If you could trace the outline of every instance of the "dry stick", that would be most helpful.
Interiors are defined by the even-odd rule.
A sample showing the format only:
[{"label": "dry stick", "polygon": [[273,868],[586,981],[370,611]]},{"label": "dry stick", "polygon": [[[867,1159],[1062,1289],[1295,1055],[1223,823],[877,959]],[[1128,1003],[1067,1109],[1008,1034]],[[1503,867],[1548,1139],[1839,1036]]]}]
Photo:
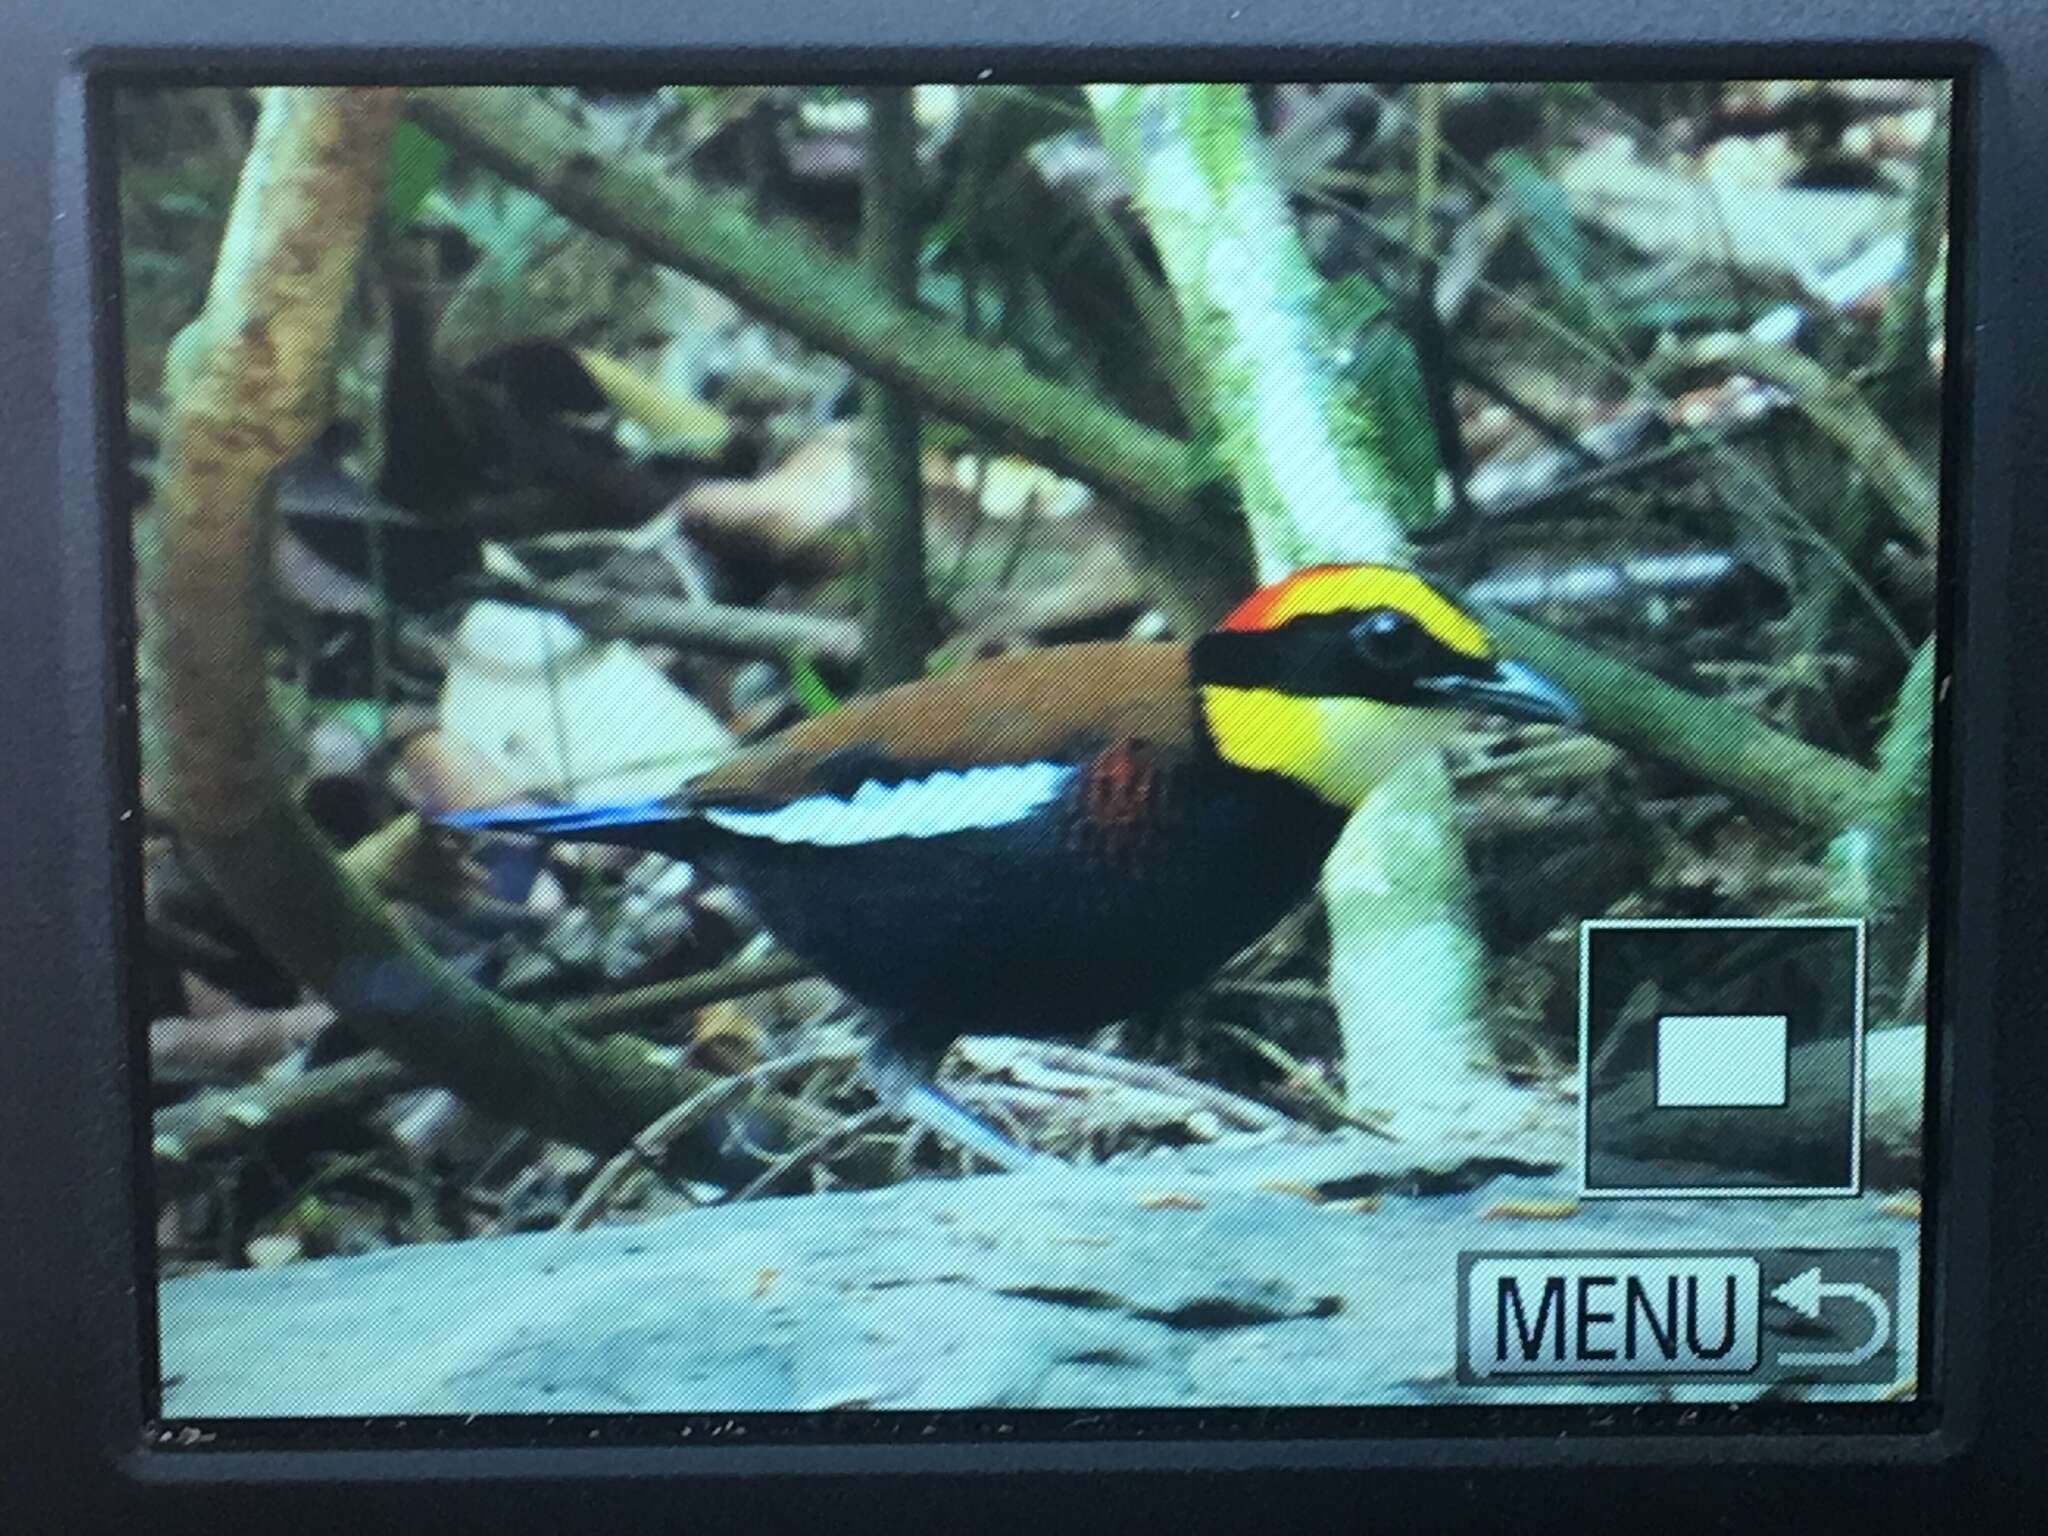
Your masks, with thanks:
[{"label": "dry stick", "polygon": [[[418,1075],[384,1052],[368,1050],[298,1075],[200,1095],[157,1112],[154,1120],[153,1155],[160,1164],[175,1164],[200,1155],[230,1152],[267,1133],[323,1113],[360,1107],[419,1084]],[[588,1034],[631,1030],[669,1020],[678,1012],[802,980],[814,973],[801,961],[779,952],[756,960],[734,962],[681,980],[622,992],[549,1016],[556,1026]]]},{"label": "dry stick", "polygon": [[[718,1080],[676,1105],[644,1128],[592,1178],[558,1224],[558,1231],[582,1231],[599,1218],[615,1191],[637,1167],[657,1168],[677,1139],[713,1112],[749,1088],[762,1086],[787,1072],[818,1063],[855,1059],[859,1049],[851,1047],[841,1050],[818,1050],[796,1053],[761,1063],[738,1074]],[[827,1131],[838,1129],[836,1122]]]},{"label": "dry stick", "polygon": [[416,1079],[402,1064],[379,1051],[351,1056],[294,1077],[260,1081],[235,1089],[210,1092],[158,1111],[153,1121],[152,1154],[158,1166],[178,1165],[204,1155],[231,1151],[258,1136],[328,1112],[361,1108],[416,1084]]},{"label": "dry stick", "polygon": [[334,1021],[333,1011],[317,1001],[272,1009],[246,1008],[210,1016],[167,1016],[150,1020],[148,1035],[151,1081],[156,1084],[232,1084],[246,1081],[292,1055]]},{"label": "dry stick", "polygon": [[726,657],[786,660],[793,651],[846,663],[858,661],[863,650],[859,625],[842,619],[627,592],[585,580],[570,579],[545,583],[498,581],[476,584],[479,594],[508,604],[546,608],[565,614],[586,628],[605,635],[666,644],[685,650]]},{"label": "dry stick", "polygon": [[828,1150],[870,1130],[890,1118],[891,1111],[877,1104],[838,1125],[822,1131],[808,1141],[777,1158],[757,1177],[721,1203],[738,1203],[758,1197],[791,1172],[818,1159]]},{"label": "dry stick", "polygon": [[1255,1052],[1284,1073],[1287,1086],[1321,1113],[1343,1124],[1385,1140],[1397,1142],[1402,1138],[1385,1128],[1385,1122],[1393,1118],[1391,1112],[1355,1110],[1315,1072],[1283,1048],[1253,1031],[1229,1024],[1216,1025],[1221,1032]]},{"label": "dry stick", "polygon": [[[678,1076],[662,1051],[632,1038],[588,1041],[478,987],[392,921],[373,890],[344,866],[290,792],[268,694],[262,605],[272,531],[265,501],[273,476],[325,426],[339,314],[353,288],[362,235],[383,188],[402,93],[378,88],[284,88],[267,92],[202,313],[174,344],[159,500],[164,544],[150,642],[160,648],[170,790],[181,834],[212,887],[268,954],[329,1002],[375,1047],[495,1117],[600,1149],[618,1145],[673,1101]],[[786,1102],[762,1107],[795,1135],[815,1130],[815,1112]]]},{"label": "dry stick", "polygon": [[[1124,417],[1089,394],[1034,376],[1011,351],[967,338],[942,322],[892,304],[854,267],[787,231],[763,226],[732,200],[707,193],[651,157],[604,155],[567,115],[534,94],[499,88],[414,89],[410,111],[432,131],[585,228],[612,237],[652,262],[684,272],[866,374],[917,395],[932,410],[1112,495],[1112,505],[1154,536],[1215,542],[1215,529],[1198,514],[1198,494],[1212,475],[1191,445]],[[1825,830],[1837,827],[1869,771],[1768,727],[1742,711],[1705,699],[1711,732],[1678,731],[1696,697],[1530,623],[1518,622],[1503,637],[1507,649],[1544,668],[1581,702],[1594,732],[1621,746],[1660,758]]]},{"label": "dry stick", "polygon": [[1271,1107],[1165,1068],[1141,1063],[1081,1047],[1009,1037],[981,1037],[991,1044],[1051,1069],[1108,1080],[1168,1097],[1186,1100],[1247,1131],[1270,1131],[1299,1123]]},{"label": "dry stick", "polygon": [[785,952],[775,951],[757,958],[733,961],[678,980],[650,985],[566,1006],[550,1018],[562,1027],[584,1033],[637,1030],[670,1022],[677,1013],[811,978],[817,974],[806,962]]}]

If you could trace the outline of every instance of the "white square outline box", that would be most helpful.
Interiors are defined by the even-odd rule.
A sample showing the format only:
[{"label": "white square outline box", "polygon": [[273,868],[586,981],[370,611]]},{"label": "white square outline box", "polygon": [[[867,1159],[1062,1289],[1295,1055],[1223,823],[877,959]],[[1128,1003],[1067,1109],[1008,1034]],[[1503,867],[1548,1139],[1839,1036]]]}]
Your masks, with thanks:
[{"label": "white square outline box", "polygon": [[[1789,1084],[1788,1016],[1784,1015],[1673,1015],[1657,1018],[1653,1065],[1653,1107],[1782,1108],[1788,1104]],[[1774,1055],[1772,1081],[1767,1085],[1769,1097],[1731,1097],[1725,1084],[1713,1095],[1697,1079],[1701,1061],[1684,1059],[1708,1045],[1710,1035],[1732,1035],[1738,1048]],[[1728,1047],[1729,1040],[1710,1041],[1716,1049]]]},{"label": "white square outline box", "polygon": [[[1867,956],[1867,923],[1861,918],[1675,918],[1671,919],[1581,919],[1579,939],[1579,1061],[1576,1075],[1579,1100],[1578,1194],[1581,1199],[1849,1198],[1861,1196],[1864,1129],[1865,1019]],[[1850,1172],[1846,1186],[1697,1187],[1673,1185],[1632,1188],[1593,1187],[1590,1182],[1590,990],[1588,983],[1592,933],[1596,930],[1672,931],[1757,928],[1848,929],[1855,931],[1854,1003],[1851,1034],[1852,1058]]]}]

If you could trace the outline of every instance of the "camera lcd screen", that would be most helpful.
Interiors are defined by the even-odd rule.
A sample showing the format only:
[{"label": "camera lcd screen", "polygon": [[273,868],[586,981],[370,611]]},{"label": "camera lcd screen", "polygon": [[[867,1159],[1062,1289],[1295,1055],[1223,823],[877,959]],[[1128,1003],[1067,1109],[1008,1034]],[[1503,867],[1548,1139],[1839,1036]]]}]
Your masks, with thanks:
[{"label": "camera lcd screen", "polygon": [[1052,1411],[1115,1433],[1122,1412],[1888,1402],[1922,1396],[1924,1114],[1942,839],[1932,806],[1941,658],[1951,82],[1925,79],[1014,84],[985,80],[897,86],[756,83],[391,89],[121,83],[100,102],[122,354],[122,525],[135,550],[134,1011],[147,1129],[156,1400],[163,1422],[578,1416],[875,1425],[878,1415]]}]

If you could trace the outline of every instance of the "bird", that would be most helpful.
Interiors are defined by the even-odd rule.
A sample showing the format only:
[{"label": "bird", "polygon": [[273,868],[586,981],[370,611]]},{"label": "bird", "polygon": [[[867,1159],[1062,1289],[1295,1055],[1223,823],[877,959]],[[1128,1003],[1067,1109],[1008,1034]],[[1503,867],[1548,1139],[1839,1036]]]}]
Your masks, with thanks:
[{"label": "bird", "polygon": [[442,814],[449,828],[622,846],[691,861],[742,893],[765,928],[850,997],[867,1017],[865,1075],[880,1101],[1008,1171],[1045,1163],[931,1082],[938,1059],[959,1034],[993,1032],[1039,1037],[1082,1032],[1162,1003],[1204,981],[1308,895],[1351,812],[1404,763],[1440,749],[1472,713],[1577,727],[1580,708],[1551,678],[1502,654],[1479,617],[1417,572],[1389,564],[1327,564],[1302,568],[1257,590],[1192,642],[1085,642],[997,655],[859,697],[737,751],[669,796],[615,803],[513,806]]}]

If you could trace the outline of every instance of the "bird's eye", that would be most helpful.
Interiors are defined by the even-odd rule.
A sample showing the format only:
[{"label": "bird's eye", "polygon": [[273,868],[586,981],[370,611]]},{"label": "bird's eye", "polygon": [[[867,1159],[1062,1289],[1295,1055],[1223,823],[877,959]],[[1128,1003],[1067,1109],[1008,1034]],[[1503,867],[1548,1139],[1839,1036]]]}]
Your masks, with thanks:
[{"label": "bird's eye", "polygon": [[1421,659],[1426,647],[1427,636],[1421,624],[1411,616],[1396,609],[1380,608],[1368,612],[1352,629],[1353,643],[1360,656],[1376,669],[1396,670],[1411,666]]}]

